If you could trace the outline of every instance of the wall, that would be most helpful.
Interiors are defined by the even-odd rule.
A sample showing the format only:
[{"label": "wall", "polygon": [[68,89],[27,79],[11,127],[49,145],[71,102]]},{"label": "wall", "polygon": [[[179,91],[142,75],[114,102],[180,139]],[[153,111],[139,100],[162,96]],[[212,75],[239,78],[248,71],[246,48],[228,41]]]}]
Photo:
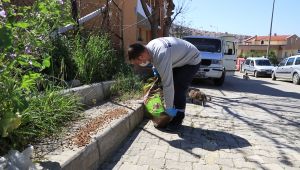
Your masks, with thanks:
[{"label": "wall", "polygon": [[[122,6],[123,14],[123,21],[124,27],[123,27],[124,49],[125,54],[127,54],[127,50],[128,46],[131,44],[136,42],[137,40],[137,27],[136,23],[137,21],[137,17],[135,9],[136,8],[137,0],[129,0],[131,1],[130,3],[126,3],[124,2]],[[127,55],[125,57],[127,61]]]},{"label": "wall", "polygon": [[[112,31],[112,41],[115,48],[123,49],[125,54],[127,53],[127,49],[130,44],[137,42],[139,33],[141,33],[143,41],[141,42],[144,44],[148,43],[151,39],[151,32],[148,21],[145,20],[146,25],[144,26],[136,23],[139,21],[137,16],[136,11],[137,0],[113,0],[118,6],[121,10],[121,12],[113,3],[110,5],[108,18],[110,23],[108,24],[103,21],[103,15],[94,18],[88,22],[84,23],[84,27],[83,32],[90,33],[96,33],[103,32]],[[106,4],[107,0],[77,0],[79,13],[79,18],[84,16],[98,9]],[[35,0],[12,0],[15,4],[22,5],[30,5]],[[160,9],[160,27],[162,27],[163,23],[164,8],[162,6]],[[158,37],[162,36],[163,28],[158,29]],[[123,38],[123,44],[121,43]],[[159,2],[163,2],[162,0]],[[152,3],[155,1],[151,1]],[[126,54],[125,57],[127,59]]]},{"label": "wall", "polygon": [[[286,45],[287,43],[287,41],[272,41],[271,40],[270,45]],[[268,45],[269,41],[267,40],[263,40],[264,44],[261,44],[261,40],[259,41],[254,41],[251,43],[255,43],[251,45]]]},{"label": "wall", "polygon": [[294,50],[296,49],[292,50],[283,50],[282,52],[282,56],[280,57],[284,58],[289,57],[293,55],[296,55],[298,51],[299,50]]}]

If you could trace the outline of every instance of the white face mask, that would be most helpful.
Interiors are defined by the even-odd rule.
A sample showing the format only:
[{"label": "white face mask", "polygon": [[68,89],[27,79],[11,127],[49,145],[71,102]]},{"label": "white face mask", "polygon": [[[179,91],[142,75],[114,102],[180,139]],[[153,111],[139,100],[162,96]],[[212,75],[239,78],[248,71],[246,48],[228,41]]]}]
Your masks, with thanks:
[{"label": "white face mask", "polygon": [[144,63],[138,64],[142,67],[145,67],[151,62],[147,61]]}]

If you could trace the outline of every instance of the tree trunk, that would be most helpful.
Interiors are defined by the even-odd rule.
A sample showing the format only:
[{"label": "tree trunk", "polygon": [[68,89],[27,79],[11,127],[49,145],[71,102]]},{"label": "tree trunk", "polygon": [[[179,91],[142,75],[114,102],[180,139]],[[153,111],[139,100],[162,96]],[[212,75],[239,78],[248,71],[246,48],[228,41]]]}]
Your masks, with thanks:
[{"label": "tree trunk", "polygon": [[169,31],[171,27],[172,23],[172,21],[171,16],[172,16],[174,12],[173,11],[175,7],[174,2],[173,4],[173,0],[165,0],[167,7],[166,15],[164,17],[163,35],[165,37],[169,36]]},{"label": "tree trunk", "polygon": [[141,0],[141,3],[144,11],[150,24],[151,28],[151,39],[154,39],[158,37],[157,35],[159,23],[160,11],[160,0],[155,0],[154,6],[152,6],[152,9],[151,14],[147,7],[146,0]]},{"label": "tree trunk", "polygon": [[72,12],[71,10],[73,20],[76,22],[75,28],[74,31],[74,35],[78,34],[79,30],[79,18],[78,11],[77,0],[71,0],[71,8]]}]

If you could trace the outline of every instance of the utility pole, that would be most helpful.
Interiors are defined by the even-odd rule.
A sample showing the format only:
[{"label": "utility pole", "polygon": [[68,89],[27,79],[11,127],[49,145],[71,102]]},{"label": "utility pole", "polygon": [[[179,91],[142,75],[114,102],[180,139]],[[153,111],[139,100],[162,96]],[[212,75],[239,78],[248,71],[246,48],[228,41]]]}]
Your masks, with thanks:
[{"label": "utility pole", "polygon": [[274,10],[275,0],[273,0],[273,5],[271,19],[270,29],[269,38],[268,46],[267,51],[267,58],[269,58],[270,45],[272,30],[273,16]]}]

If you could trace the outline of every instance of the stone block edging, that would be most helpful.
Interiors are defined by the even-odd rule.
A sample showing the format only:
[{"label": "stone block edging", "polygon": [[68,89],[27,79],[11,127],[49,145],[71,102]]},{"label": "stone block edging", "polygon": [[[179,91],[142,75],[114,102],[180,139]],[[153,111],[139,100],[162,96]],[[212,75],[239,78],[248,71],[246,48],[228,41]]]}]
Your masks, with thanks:
[{"label": "stone block edging", "polygon": [[[141,105],[138,109],[134,110],[124,117],[112,123],[110,127],[108,127],[99,133],[94,137],[93,142],[88,145],[80,150],[75,155],[64,161],[60,162],[61,169],[65,170],[69,170],[98,169],[104,161],[112,155],[119,147],[122,142],[131,132],[138,125],[142,122],[143,118],[143,113],[144,111]],[[62,156],[64,155],[59,155]]]},{"label": "stone block edging", "polygon": [[[84,147],[77,148],[71,149],[66,149],[59,154],[47,155],[46,158],[49,161],[44,161],[39,164],[44,168],[42,169],[56,169],[71,170],[98,169],[104,161],[112,155],[119,147],[122,142],[142,121],[144,117],[144,109],[142,104],[138,104],[138,107],[135,109],[128,109],[129,111],[127,115],[123,117],[113,121],[104,129],[100,131],[95,135],[94,135],[91,143]],[[80,97],[83,104],[89,105],[93,105],[97,102],[100,102],[109,97],[110,93],[110,88],[114,81],[108,81],[106,82],[97,83],[90,85],[86,85],[65,90],[62,92],[63,94],[72,93],[76,94]]]}]

